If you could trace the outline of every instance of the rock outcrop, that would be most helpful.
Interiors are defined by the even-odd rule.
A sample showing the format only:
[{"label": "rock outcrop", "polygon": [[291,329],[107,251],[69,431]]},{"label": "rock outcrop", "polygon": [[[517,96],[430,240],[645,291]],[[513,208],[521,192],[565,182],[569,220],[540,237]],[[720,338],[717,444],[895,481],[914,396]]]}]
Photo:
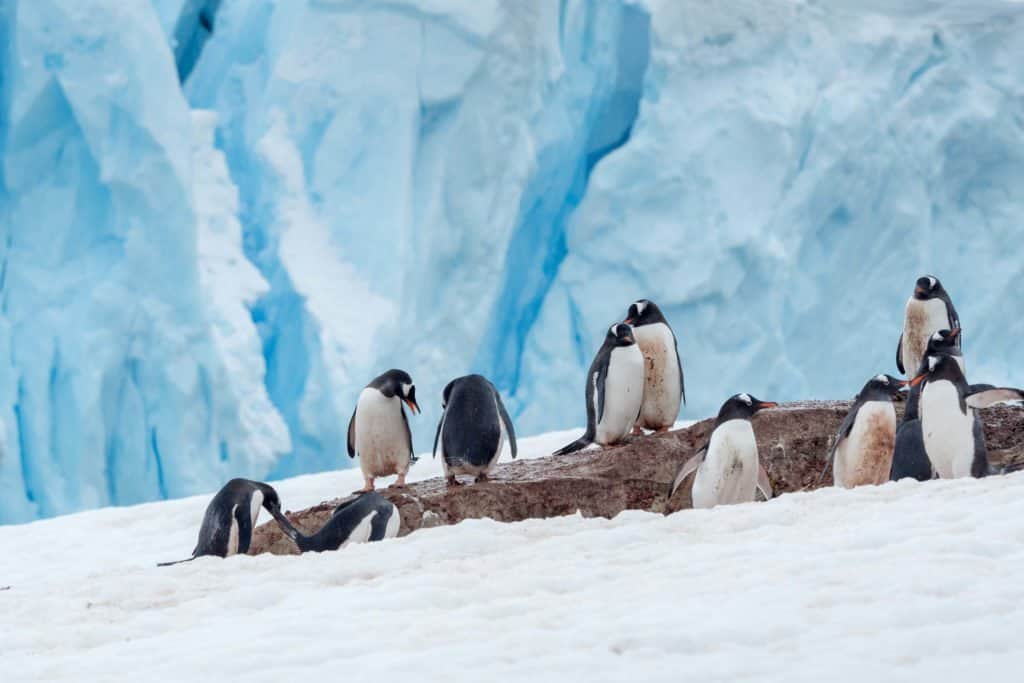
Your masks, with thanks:
[{"label": "rock outcrop", "polygon": [[[401,535],[425,527],[456,523],[464,519],[486,517],[507,522],[580,513],[586,516],[612,517],[627,508],[667,513],[690,507],[691,477],[669,501],[667,494],[679,466],[705,442],[714,420],[706,419],[682,430],[635,438],[623,445],[553,457],[509,462],[494,467],[490,482],[451,488],[440,477],[412,484],[403,490],[381,490],[398,508],[402,518]],[[756,414],[753,421],[761,459],[769,475],[776,495],[817,487],[834,434],[850,406],[849,402],[798,402]],[[1017,407],[999,406],[982,411],[990,460],[995,465],[1024,464],[1024,410]],[[276,523],[270,521],[256,529],[249,553],[296,554],[298,549],[281,532]],[[286,515],[302,532],[313,533],[327,521],[339,499]]]}]

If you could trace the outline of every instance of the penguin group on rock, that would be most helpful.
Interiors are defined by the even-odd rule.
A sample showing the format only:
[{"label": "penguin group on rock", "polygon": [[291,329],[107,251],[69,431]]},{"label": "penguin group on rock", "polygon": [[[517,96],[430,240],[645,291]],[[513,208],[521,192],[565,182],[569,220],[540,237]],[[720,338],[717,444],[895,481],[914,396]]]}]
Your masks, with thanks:
[{"label": "penguin group on rock", "polygon": [[[905,318],[896,353],[897,366],[906,379],[882,373],[871,377],[857,394],[828,449],[822,480],[831,468],[833,485],[847,488],[909,477],[922,480],[991,474],[978,410],[1002,402],[1024,401],[1024,392],[1018,389],[967,383],[960,320],[949,295],[936,276],[919,277],[905,308]],[[335,508],[327,522],[313,535],[302,534],[283,513],[277,492],[265,483],[233,478],[214,496],[207,509],[191,559],[206,555],[226,556],[248,551],[261,507],[267,510],[300,552],[336,550],[350,544],[396,537],[401,523],[397,507],[374,489],[376,478],[397,475],[392,488],[402,488],[415,457],[406,406],[415,414],[420,412],[411,375],[395,368],[373,379],[359,394],[347,431],[348,456],[359,458],[365,486]],[[554,452],[557,457],[594,445],[611,447],[647,430],[660,433],[671,429],[685,400],[684,374],[676,336],[658,305],[643,298],[629,305],[624,321],[611,324],[584,378],[586,429],[582,437]],[[758,412],[778,405],[740,392],[724,401],[704,445],[679,468],[667,495],[670,500],[692,474],[690,495],[694,509],[754,501],[759,491],[765,500],[772,498],[772,483],[760,462],[752,419]],[[516,431],[498,390],[486,377],[474,374],[454,379],[444,388],[432,455],[440,455],[447,486],[459,486],[457,475],[470,475],[475,483],[486,482],[507,441],[513,458],[517,456]],[[897,419],[896,401],[906,401],[902,419]]]}]

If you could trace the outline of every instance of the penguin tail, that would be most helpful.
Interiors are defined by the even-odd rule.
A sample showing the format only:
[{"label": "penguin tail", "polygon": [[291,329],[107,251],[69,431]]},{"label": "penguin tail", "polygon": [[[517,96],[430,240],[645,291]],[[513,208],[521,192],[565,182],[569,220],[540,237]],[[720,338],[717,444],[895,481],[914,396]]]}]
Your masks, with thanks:
[{"label": "penguin tail", "polygon": [[185,559],[174,561],[159,563],[155,566],[160,567],[164,567],[171,566],[187,562],[194,560],[198,556],[194,555]]},{"label": "penguin tail", "polygon": [[552,455],[559,456],[575,452],[581,450],[591,444],[592,440],[588,435],[584,435],[583,437],[553,452]]}]

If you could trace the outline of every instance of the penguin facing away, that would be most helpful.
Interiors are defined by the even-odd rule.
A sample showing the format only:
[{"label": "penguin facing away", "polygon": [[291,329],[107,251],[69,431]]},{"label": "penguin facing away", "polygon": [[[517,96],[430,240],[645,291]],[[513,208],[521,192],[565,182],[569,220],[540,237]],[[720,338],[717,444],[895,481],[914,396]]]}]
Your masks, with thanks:
[{"label": "penguin facing away", "polygon": [[840,425],[827,459],[832,466],[834,486],[847,488],[870,484],[879,485],[889,480],[897,428],[895,407],[892,402],[906,382],[886,374],[880,374],[870,379],[856,396],[853,404]]},{"label": "penguin facing away", "polygon": [[919,402],[919,386],[911,388],[902,420],[897,428],[890,472],[890,480],[895,481],[905,478],[912,478],[922,482],[935,478],[935,472],[925,450],[923,434],[918,410]]},{"label": "penguin facing away", "polygon": [[433,453],[436,458],[439,443],[446,482],[451,486],[458,485],[456,474],[474,475],[476,482],[486,481],[491,468],[499,459],[504,441],[508,438],[513,460],[517,455],[517,445],[513,423],[504,406],[499,393],[492,383],[481,375],[474,374],[452,380],[443,390],[442,399],[443,412],[436,432]]},{"label": "penguin facing away", "polygon": [[689,475],[696,472],[691,495],[694,508],[708,508],[721,505],[755,501],[757,489],[768,500],[772,497],[771,485],[766,472],[760,464],[756,440],[751,423],[754,414],[763,409],[776,407],[777,403],[761,401],[745,392],[731,397],[722,405],[707,443],[680,468],[670,490],[669,499]]},{"label": "penguin facing away", "polygon": [[333,551],[352,543],[372,542],[396,537],[398,533],[401,521],[397,507],[376,491],[361,493],[337,506],[329,519],[315,534],[308,536],[303,534],[278,510],[273,516],[286,535],[294,541],[301,552],[318,552]]},{"label": "penguin facing away", "polygon": [[394,487],[399,488],[405,486],[405,478],[410,466],[415,460],[410,429],[403,403],[415,413],[420,412],[415,396],[415,386],[409,374],[401,370],[392,369],[375,378],[361,391],[348,428],[347,449],[350,457],[354,458],[358,452],[364,479],[364,492],[374,490],[374,478],[398,474]]},{"label": "penguin facing away", "polygon": [[554,455],[562,455],[580,450],[591,444],[612,445],[619,442],[630,433],[640,414],[643,398],[644,376],[644,360],[633,333],[633,328],[623,322],[611,326],[588,371],[585,390],[587,418],[586,433],[579,439],[554,452]]},{"label": "penguin facing away", "polygon": [[266,483],[237,478],[231,480],[221,488],[208,505],[200,528],[197,544],[190,558],[173,562],[161,563],[157,566],[168,566],[189,561],[201,556],[212,556],[226,557],[237,554],[244,554],[248,551],[261,506],[273,515],[280,514],[280,502],[277,492]]},{"label": "penguin facing away", "polygon": [[625,323],[633,326],[633,332],[644,358],[644,394],[640,418],[633,433],[641,433],[643,428],[664,432],[673,426],[678,415],[681,402],[685,404],[685,391],[683,369],[678,350],[677,338],[658,306],[649,300],[641,299],[630,305]]},{"label": "penguin facing away", "polygon": [[[897,348],[897,368],[908,377],[913,377],[926,353],[928,341],[932,334],[940,330],[961,328],[958,315],[949,296],[938,279],[927,274],[917,280],[914,293],[908,300],[906,305],[904,327]],[[958,335],[955,340],[958,348],[962,346],[962,338]]]},{"label": "penguin facing away", "polygon": [[912,379],[912,385],[921,386],[918,406],[925,450],[935,472],[942,478],[982,477],[990,472],[981,420],[975,409],[988,407],[1000,402],[1024,400],[1024,391],[1013,388],[1000,388],[987,385],[968,385],[955,357],[947,355],[927,356],[928,371]]}]

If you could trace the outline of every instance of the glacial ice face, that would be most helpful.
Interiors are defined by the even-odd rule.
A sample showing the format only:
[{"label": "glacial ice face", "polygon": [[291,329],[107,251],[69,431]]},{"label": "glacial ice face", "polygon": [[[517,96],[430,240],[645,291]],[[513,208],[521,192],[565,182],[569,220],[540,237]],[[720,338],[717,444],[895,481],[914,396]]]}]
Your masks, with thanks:
[{"label": "glacial ice face", "polygon": [[271,477],[344,466],[345,430],[358,390],[389,366],[409,369],[418,383],[424,415],[410,419],[419,450],[430,448],[443,384],[460,373],[481,372],[496,381],[523,435],[582,423],[584,373],[606,329],[637,296],[655,299],[675,326],[687,369],[688,417],[711,415],[725,396],[745,389],[767,399],[849,397],[869,374],[892,369],[903,304],[917,275],[930,271],[941,277],[960,309],[971,380],[1024,384],[1016,340],[1024,331],[1020,299],[1024,73],[1024,4],[1012,1],[687,1],[315,0],[152,0],[152,5],[114,0],[25,0],[0,5],[0,522],[217,488],[229,476]]},{"label": "glacial ice face", "polygon": [[211,487],[238,473],[263,474],[289,444],[286,429],[265,395],[261,348],[246,305],[267,287],[257,271],[243,257],[232,186],[221,154],[212,148],[214,115],[198,116],[196,125],[178,86],[174,65],[152,8],[145,3],[63,1],[6,3],[0,22],[2,40],[2,200],[0,291],[0,417],[4,441],[0,463],[0,521],[15,521],[114,503],[123,504],[185,494]]}]

